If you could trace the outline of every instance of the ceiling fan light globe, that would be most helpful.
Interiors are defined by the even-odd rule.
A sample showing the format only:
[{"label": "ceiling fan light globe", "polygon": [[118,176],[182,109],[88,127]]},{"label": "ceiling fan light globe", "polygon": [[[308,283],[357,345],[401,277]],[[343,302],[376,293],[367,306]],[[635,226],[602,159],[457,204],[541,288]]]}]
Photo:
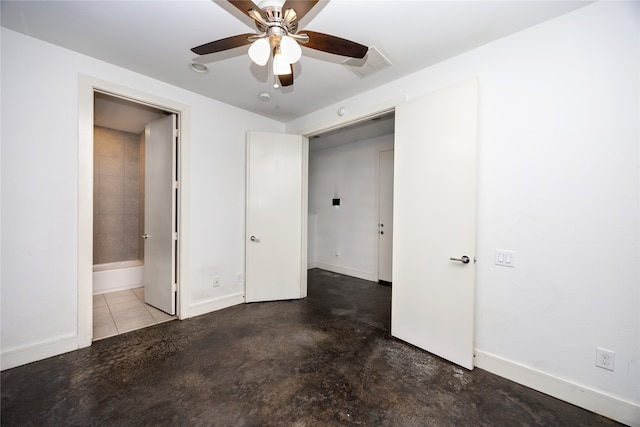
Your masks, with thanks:
[{"label": "ceiling fan light globe", "polygon": [[291,68],[290,64],[286,59],[283,54],[278,53],[274,56],[273,63],[273,75],[289,75],[291,72]]},{"label": "ceiling fan light globe", "polygon": [[250,57],[252,61],[258,65],[263,66],[268,62],[270,55],[271,51],[269,43],[266,38],[260,38],[252,43],[250,47],[248,52]]},{"label": "ceiling fan light globe", "polygon": [[296,62],[301,58],[302,52],[301,48],[297,42],[292,38],[288,36],[283,36],[280,42],[280,47],[282,54],[290,65]]},{"label": "ceiling fan light globe", "polygon": [[251,1],[259,7],[259,8],[264,9],[268,7],[273,7],[282,8],[285,2],[285,0],[253,0]]}]

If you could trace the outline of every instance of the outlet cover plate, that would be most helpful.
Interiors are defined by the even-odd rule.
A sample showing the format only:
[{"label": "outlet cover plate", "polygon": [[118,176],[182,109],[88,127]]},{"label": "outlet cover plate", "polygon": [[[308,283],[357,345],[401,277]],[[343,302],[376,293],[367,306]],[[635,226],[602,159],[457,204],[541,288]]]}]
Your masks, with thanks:
[{"label": "outlet cover plate", "polygon": [[596,347],[596,366],[607,370],[614,371],[615,365],[615,352],[607,349]]}]

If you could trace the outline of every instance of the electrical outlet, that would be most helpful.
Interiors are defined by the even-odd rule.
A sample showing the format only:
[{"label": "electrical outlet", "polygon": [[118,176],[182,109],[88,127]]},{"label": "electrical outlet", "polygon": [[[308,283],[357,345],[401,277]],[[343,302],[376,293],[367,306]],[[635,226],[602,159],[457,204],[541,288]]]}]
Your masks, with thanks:
[{"label": "electrical outlet", "polygon": [[614,371],[615,363],[615,352],[613,351],[597,347],[596,348],[596,366],[607,370]]},{"label": "electrical outlet", "polygon": [[219,287],[220,285],[220,276],[213,276],[212,279],[212,286],[215,287]]}]

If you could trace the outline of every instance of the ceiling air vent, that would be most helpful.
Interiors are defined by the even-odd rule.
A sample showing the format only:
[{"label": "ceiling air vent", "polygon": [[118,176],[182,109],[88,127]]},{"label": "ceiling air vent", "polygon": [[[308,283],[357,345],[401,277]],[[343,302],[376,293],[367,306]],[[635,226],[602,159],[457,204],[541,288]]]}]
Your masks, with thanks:
[{"label": "ceiling air vent", "polygon": [[387,67],[391,66],[391,62],[386,58],[374,47],[370,47],[365,57],[361,59],[351,58],[343,63],[346,67],[362,78],[363,78]]}]

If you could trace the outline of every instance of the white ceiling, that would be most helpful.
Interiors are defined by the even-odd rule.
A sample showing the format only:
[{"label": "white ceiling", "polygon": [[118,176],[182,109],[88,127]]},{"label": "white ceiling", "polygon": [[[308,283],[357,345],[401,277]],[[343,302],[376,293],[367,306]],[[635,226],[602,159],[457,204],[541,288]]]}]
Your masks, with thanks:
[{"label": "white ceiling", "polygon": [[[295,81],[293,87],[274,89],[266,68],[252,64],[246,53],[248,47],[238,48],[216,57],[199,58],[209,66],[209,73],[197,74],[187,66],[195,57],[190,48],[218,39],[253,31],[250,20],[226,1],[197,0],[85,1],[1,1],[1,26],[99,59],[229,104],[281,121],[286,122],[492,41],[563,14],[589,3],[582,1],[519,1],[456,1],[342,0],[322,1],[300,22],[300,28],[336,35],[378,49],[393,65],[362,79],[341,64],[345,58],[303,48],[303,57],[295,66]],[[261,101],[257,95],[265,90],[271,94],[271,101]]]},{"label": "white ceiling", "polygon": [[120,98],[100,93],[96,93],[94,99],[94,125],[136,134],[140,133],[144,130],[146,125],[163,117],[166,114],[161,110],[148,106]]}]

